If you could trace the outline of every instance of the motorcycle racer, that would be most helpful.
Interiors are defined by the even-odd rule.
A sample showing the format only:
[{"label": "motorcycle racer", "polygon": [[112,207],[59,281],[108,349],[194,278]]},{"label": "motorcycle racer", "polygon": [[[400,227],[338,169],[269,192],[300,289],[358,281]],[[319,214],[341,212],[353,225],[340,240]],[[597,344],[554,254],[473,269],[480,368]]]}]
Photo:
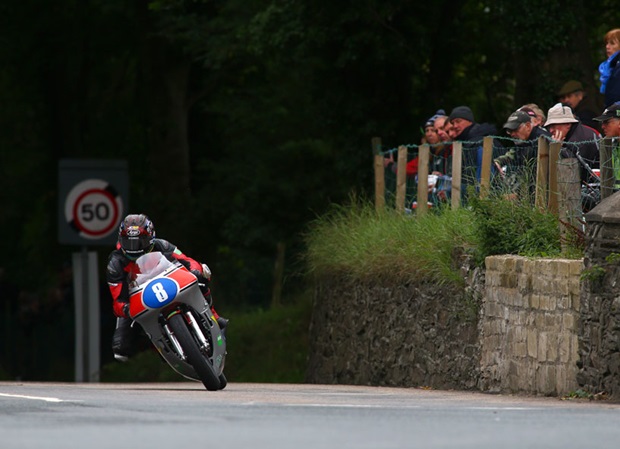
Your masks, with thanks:
[{"label": "motorcycle racer", "polygon": [[138,267],[135,261],[141,256],[152,251],[158,251],[171,261],[178,261],[197,277],[199,286],[213,313],[223,334],[229,320],[219,316],[213,307],[209,285],[211,273],[206,264],[202,264],[184,254],[173,244],[163,239],[156,238],[154,224],[145,214],[129,214],[124,218],[119,227],[117,246],[109,255],[106,273],[106,278],[113,301],[113,312],[118,319],[112,340],[112,347],[115,359],[125,362],[135,352],[134,341],[139,330],[139,326],[131,326],[132,321],[129,315],[129,285],[138,273]]}]

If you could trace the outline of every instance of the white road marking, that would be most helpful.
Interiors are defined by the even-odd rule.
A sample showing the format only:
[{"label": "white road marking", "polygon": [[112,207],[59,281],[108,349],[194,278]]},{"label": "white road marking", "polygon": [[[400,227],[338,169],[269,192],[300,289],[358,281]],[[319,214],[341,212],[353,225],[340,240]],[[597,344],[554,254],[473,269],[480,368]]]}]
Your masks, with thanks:
[{"label": "white road marking", "polygon": [[57,403],[64,402],[80,402],[82,401],[67,400],[63,400],[58,398],[48,397],[30,396],[24,395],[8,394],[0,393],[0,396],[14,398],[26,399],[35,400],[41,400],[41,401]]}]

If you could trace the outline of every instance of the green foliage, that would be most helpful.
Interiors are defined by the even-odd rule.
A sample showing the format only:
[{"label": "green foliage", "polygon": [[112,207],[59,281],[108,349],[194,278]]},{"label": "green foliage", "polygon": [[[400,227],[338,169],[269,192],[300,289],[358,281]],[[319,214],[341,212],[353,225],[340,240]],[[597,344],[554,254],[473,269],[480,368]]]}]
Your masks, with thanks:
[{"label": "green foliage", "polygon": [[606,273],[605,267],[594,265],[590,267],[583,270],[580,276],[580,280],[586,280],[594,283],[602,280]]},{"label": "green foliage", "polygon": [[306,260],[309,272],[315,276],[327,275],[348,276],[356,280],[367,279],[406,282],[421,282],[430,281],[439,283],[460,282],[458,269],[453,260],[453,255],[470,249],[478,245],[473,226],[473,218],[471,212],[464,209],[446,209],[436,214],[427,214],[421,217],[400,214],[389,209],[378,214],[371,204],[353,198],[349,206],[335,206],[330,213],[316,219],[306,234],[307,251]]},{"label": "green foliage", "polygon": [[[5,0],[0,7],[0,54],[4,63],[0,73],[0,164],[3,169],[0,187],[5,194],[0,225],[7,254],[19,254],[24,263],[5,266],[7,275],[23,292],[33,290],[32,272],[47,280],[75,249],[57,244],[57,163],[60,158],[127,159],[130,172],[130,208],[149,213],[161,206],[161,216],[153,216],[160,236],[180,245],[186,253],[208,262],[214,269],[215,294],[226,301],[266,306],[271,294],[271,273],[277,241],[287,243],[286,279],[299,275],[298,256],[306,252],[301,234],[313,216],[322,214],[332,203],[343,204],[350,190],[365,193],[372,191],[371,137],[380,136],[388,149],[409,142],[419,143],[419,127],[435,110],[467,103],[474,110],[476,119],[501,125],[512,110],[526,102],[537,102],[544,110],[555,102],[555,91],[567,75],[583,73],[583,81],[596,82],[598,61],[602,60],[602,35],[620,22],[620,13],[614,0],[602,0],[595,9],[583,0],[572,0],[559,4],[540,0],[483,2],[471,0],[408,2],[397,0],[358,2],[271,0],[156,0],[129,2],[119,0],[57,1],[51,6],[32,0]],[[166,214],[162,194],[180,184],[190,197],[181,214]],[[438,252],[439,264],[434,264],[428,248],[428,262],[420,262],[433,278],[450,277],[446,255]],[[165,160],[176,149],[184,149],[171,162],[186,160],[191,170],[172,174]],[[154,110],[168,112],[174,104],[176,113],[153,120]],[[285,295],[296,289],[294,282],[285,282]],[[542,245],[536,233],[523,238]],[[103,266],[108,248],[99,248]],[[150,171],[156,161],[161,170]]]},{"label": "green foliage", "polygon": [[476,230],[480,244],[477,249],[478,259],[483,260],[486,256],[501,254],[515,254],[534,257],[538,256],[547,257],[552,257],[560,255],[561,251],[559,223],[556,217],[550,213],[542,212],[531,206],[529,202],[505,199],[500,196],[493,196],[483,199],[473,196],[469,200],[476,224]]},{"label": "green foliage", "polygon": [[[464,252],[474,255],[480,264],[486,256],[500,254],[515,254],[532,257],[558,257],[561,253],[559,222],[555,216],[540,211],[525,203],[498,198],[479,199],[472,195],[470,208],[441,210],[437,213],[420,216],[399,214],[392,210],[377,213],[370,204],[355,200],[348,206],[336,206],[330,213],[316,219],[306,234],[307,252],[305,259],[310,273],[316,276],[334,275],[351,277],[356,280],[367,279],[404,282],[427,281],[441,283],[459,281],[458,264],[454,257]],[[580,257],[583,253],[575,253],[574,257]]]},{"label": "green foliage", "polygon": [[581,389],[577,389],[579,390],[572,391],[562,398],[563,400],[584,399],[589,399],[589,400],[593,399],[593,394]]},{"label": "green foliage", "polygon": [[605,259],[606,262],[611,264],[615,264],[619,262],[620,262],[620,254],[618,253],[610,253]]},{"label": "green foliage", "polygon": [[[311,312],[310,294],[298,298],[291,304],[267,310],[257,309],[251,311],[226,314],[230,321],[227,331],[227,354],[225,374],[230,382],[270,382],[293,383],[303,382],[308,354],[308,334]],[[150,348],[134,356],[126,363],[113,362],[103,366],[101,377],[102,382],[158,382],[179,381],[186,380],[169,367],[160,357],[154,349]]]}]

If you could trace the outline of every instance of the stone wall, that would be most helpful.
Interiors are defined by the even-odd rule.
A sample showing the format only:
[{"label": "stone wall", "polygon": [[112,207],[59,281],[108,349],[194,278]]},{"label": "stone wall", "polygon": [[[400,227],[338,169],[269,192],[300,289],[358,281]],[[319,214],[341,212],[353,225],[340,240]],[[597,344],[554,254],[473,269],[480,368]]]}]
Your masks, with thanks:
[{"label": "stone wall", "polygon": [[578,381],[584,390],[594,393],[604,393],[616,400],[620,400],[620,191],[602,202],[585,217],[588,224],[582,288],[582,302],[579,333],[581,358]]},{"label": "stone wall", "polygon": [[427,284],[394,286],[365,285],[343,282],[339,279],[321,280],[316,290],[310,333],[310,355],[306,381],[311,383],[404,386],[429,386],[448,389],[476,389],[479,370],[478,313],[481,294],[473,289],[450,289]]},{"label": "stone wall", "polygon": [[582,260],[540,259],[531,260],[516,256],[494,256],[486,258],[486,293],[480,317],[481,371],[479,387],[484,391],[553,395],[562,395],[577,389],[576,378],[579,358],[578,331],[580,304],[580,276],[583,264]]},{"label": "stone wall", "polygon": [[463,267],[465,287],[450,288],[427,284],[397,285],[356,284],[336,279],[322,279],[317,286],[310,332],[310,354],[307,375],[307,382],[402,386],[425,386],[444,389],[479,389],[483,391],[552,395],[563,395],[581,388],[590,394],[603,394],[614,400],[620,400],[620,191],[603,202],[587,215],[586,251],[584,260],[539,259],[531,260],[516,256],[494,256],[486,259],[486,270]]}]

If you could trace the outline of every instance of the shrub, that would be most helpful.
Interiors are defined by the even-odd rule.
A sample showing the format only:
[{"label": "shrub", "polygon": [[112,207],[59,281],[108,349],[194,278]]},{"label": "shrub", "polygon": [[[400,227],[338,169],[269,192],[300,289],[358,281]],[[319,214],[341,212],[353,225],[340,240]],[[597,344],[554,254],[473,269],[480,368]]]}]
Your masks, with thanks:
[{"label": "shrub", "polygon": [[469,202],[475,221],[475,227],[479,243],[477,250],[477,258],[480,262],[488,255],[509,254],[515,254],[533,257],[552,257],[560,255],[562,250],[561,246],[559,222],[553,214],[541,211],[524,201],[506,199],[501,197],[489,197],[485,199],[471,197]]}]

